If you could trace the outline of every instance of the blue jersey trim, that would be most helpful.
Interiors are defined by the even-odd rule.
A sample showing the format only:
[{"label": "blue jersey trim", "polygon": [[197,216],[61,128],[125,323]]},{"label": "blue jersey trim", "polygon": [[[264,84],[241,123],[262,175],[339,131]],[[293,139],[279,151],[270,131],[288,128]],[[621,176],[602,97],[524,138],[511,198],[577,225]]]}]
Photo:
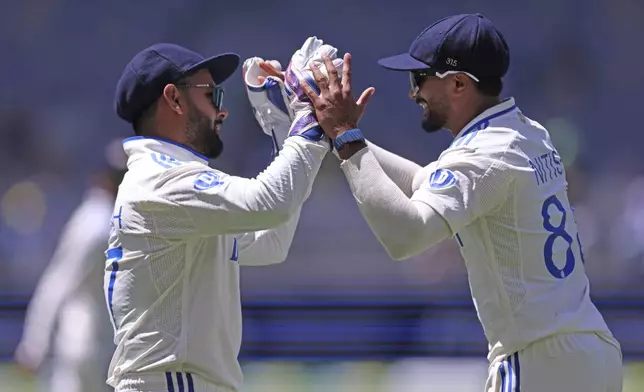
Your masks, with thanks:
[{"label": "blue jersey trim", "polygon": [[192,374],[188,372],[187,374],[186,372],[188,387],[188,391],[191,392],[195,392],[194,388],[194,384],[192,376]]},{"label": "blue jersey trim", "polygon": [[122,258],[123,254],[122,248],[118,248],[112,248],[107,250],[106,254],[108,262],[111,261],[111,265],[112,269],[110,274],[110,278],[108,286],[108,292],[107,294],[108,298],[108,302],[110,313],[114,321],[115,321],[113,309],[113,297],[114,287],[119,267],[118,261]]},{"label": "blue jersey trim", "polygon": [[520,378],[520,369],[519,354],[518,352],[513,355],[515,371],[516,378],[515,389],[516,392],[520,392],[520,385],[521,387]]},{"label": "blue jersey trim", "polygon": [[518,107],[516,105],[512,105],[511,107],[490,115],[478,121],[470,127],[453,141],[452,146],[457,146],[467,144],[473,139],[477,132],[486,128],[489,126],[489,121],[495,118],[499,117],[512,111]]},{"label": "blue jersey trim", "polygon": [[181,372],[176,372],[177,383],[179,392],[185,392],[184,387],[183,376]]},{"label": "blue jersey trim", "polygon": [[499,369],[501,378],[501,391],[506,392],[520,392],[520,371],[519,354],[515,353],[502,361]]},{"label": "blue jersey trim", "polygon": [[142,136],[134,136],[124,139],[123,142],[124,144],[130,141],[137,140],[145,140],[145,139],[162,141],[182,148],[188,151],[194,155],[204,160],[208,161],[211,159],[204,155],[184,145],[168,139],[158,137]]},{"label": "blue jersey trim", "polygon": [[166,379],[167,389],[168,392],[175,392],[174,385],[171,372],[165,372]]}]

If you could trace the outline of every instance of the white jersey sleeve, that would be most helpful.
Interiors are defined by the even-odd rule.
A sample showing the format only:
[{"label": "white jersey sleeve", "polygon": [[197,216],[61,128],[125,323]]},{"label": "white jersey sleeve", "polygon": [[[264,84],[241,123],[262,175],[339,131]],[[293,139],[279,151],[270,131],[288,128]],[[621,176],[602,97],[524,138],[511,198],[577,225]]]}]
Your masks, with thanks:
[{"label": "white jersey sleeve", "polygon": [[[261,266],[274,264],[283,262],[286,259],[292,243],[299,220],[301,209],[301,204],[290,216],[288,221],[276,227],[269,229],[250,232],[244,234],[238,238],[239,255],[238,262],[240,266]],[[309,186],[304,198],[307,199],[310,195],[312,186]]]},{"label": "white jersey sleeve", "polygon": [[252,232],[242,235],[239,239],[239,256],[238,263],[242,266],[260,266],[274,264],[282,262],[286,259],[295,234],[300,215],[301,209],[297,209],[286,223],[271,229]]},{"label": "white jersey sleeve", "polygon": [[502,203],[506,198],[514,176],[510,166],[501,156],[488,155],[483,151],[474,149],[448,150],[437,162],[413,196],[412,200],[424,203],[431,207],[447,221],[453,236],[462,228],[467,226],[479,217]]},{"label": "white jersey sleeve", "polygon": [[[184,227],[194,227],[197,232],[205,236],[228,234],[270,229],[286,223],[299,209],[310,193],[313,182],[328,148],[321,144],[310,142],[303,138],[288,138],[285,142],[283,149],[267,169],[252,179],[230,176],[213,169],[205,169],[200,165],[185,165],[169,170],[166,178],[160,181],[157,194],[160,200],[151,201],[151,209],[166,208],[176,211],[172,214],[172,219],[185,221]],[[176,232],[164,232],[160,223],[157,227],[157,235],[170,237],[177,236]],[[166,226],[170,228],[178,226],[175,224]]]},{"label": "white jersey sleeve", "polygon": [[382,148],[367,140],[367,144],[382,169],[389,178],[402,190],[405,195],[409,197],[413,194],[414,180],[418,173],[422,171],[422,167],[418,164]]},{"label": "white jersey sleeve", "polygon": [[412,180],[412,187],[411,189],[412,195],[426,182],[429,176],[436,168],[436,162],[432,162],[420,170],[416,172]]},{"label": "white jersey sleeve", "polygon": [[349,159],[342,162],[341,166],[349,183],[353,195],[364,218],[375,235],[393,259],[400,260],[415,256],[433,245],[449,237],[449,230],[444,220],[429,206],[422,202],[411,200],[385,173],[369,148],[364,148]]}]

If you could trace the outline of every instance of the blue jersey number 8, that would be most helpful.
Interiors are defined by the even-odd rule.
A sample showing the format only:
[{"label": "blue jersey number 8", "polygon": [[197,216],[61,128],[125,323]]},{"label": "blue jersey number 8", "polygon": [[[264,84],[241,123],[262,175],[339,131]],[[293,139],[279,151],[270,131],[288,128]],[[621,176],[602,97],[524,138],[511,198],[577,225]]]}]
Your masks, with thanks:
[{"label": "blue jersey number 8", "polygon": [[[566,230],[567,211],[555,194],[544,200],[541,213],[543,218],[543,225],[546,230],[551,233],[546,240],[544,246],[544,257],[546,268],[552,276],[558,279],[562,279],[567,277],[574,271],[575,265],[575,257],[572,250],[573,238]],[[553,247],[555,242],[559,237],[568,243],[568,247],[566,251],[566,260],[565,265],[561,269],[556,266],[553,259]],[[555,206],[558,211],[562,214],[560,222],[557,226],[553,225],[549,211],[550,206]],[[576,236],[583,264],[583,254],[578,234]]]}]

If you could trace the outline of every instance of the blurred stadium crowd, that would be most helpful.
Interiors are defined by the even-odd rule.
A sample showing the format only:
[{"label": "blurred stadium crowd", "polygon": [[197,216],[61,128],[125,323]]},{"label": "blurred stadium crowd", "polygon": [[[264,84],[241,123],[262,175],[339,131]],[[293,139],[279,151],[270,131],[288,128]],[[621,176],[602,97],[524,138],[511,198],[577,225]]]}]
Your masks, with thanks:
[{"label": "blurred stadium crowd", "polygon": [[[282,23],[290,2],[279,0],[267,4],[258,2],[152,1],[91,3],[78,0],[30,0],[5,3],[0,25],[6,38],[0,45],[11,57],[0,65],[5,77],[0,108],[0,259],[0,291],[4,294],[30,294],[50,256],[62,225],[79,201],[92,171],[106,164],[105,146],[112,140],[130,136],[132,131],[113,114],[112,101],[114,86],[126,61],[138,50],[156,41],[175,41],[206,54],[234,50],[244,58],[256,55],[285,61],[305,36],[315,34],[353,55],[357,86],[375,85],[377,92],[363,121],[363,129],[374,142],[423,164],[433,159],[449,142],[449,135],[426,135],[419,129],[420,111],[407,98],[406,76],[383,71],[375,62],[381,55],[403,49],[429,21],[447,14],[480,10],[504,31],[511,48],[512,62],[504,94],[514,96],[525,114],[548,127],[564,159],[589,273],[595,293],[629,293],[644,296],[641,282],[644,272],[644,160],[640,155],[644,139],[638,116],[644,97],[644,69],[638,65],[644,54],[634,50],[644,33],[644,3],[635,0],[543,1],[521,4],[499,0],[486,3],[482,10],[472,1],[432,2],[405,0],[384,8],[371,2],[331,0],[327,7],[342,9],[342,21],[322,11],[313,18],[294,11],[292,23]],[[385,290],[466,291],[465,271],[456,247],[449,241],[408,263],[391,263],[360,217],[340,172],[330,156],[305,208],[289,262],[272,268],[245,270],[243,288],[250,291],[349,290]],[[270,146],[253,119],[238,75],[227,82],[226,104],[231,113],[223,134],[227,152],[213,165],[234,174],[253,176],[270,160]]]}]

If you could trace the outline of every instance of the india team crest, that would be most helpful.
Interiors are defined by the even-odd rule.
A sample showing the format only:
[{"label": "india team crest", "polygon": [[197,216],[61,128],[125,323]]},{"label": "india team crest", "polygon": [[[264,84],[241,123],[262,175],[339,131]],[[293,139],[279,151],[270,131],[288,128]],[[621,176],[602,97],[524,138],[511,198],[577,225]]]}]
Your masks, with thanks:
[{"label": "india team crest", "polygon": [[429,179],[430,188],[438,190],[443,189],[449,188],[455,185],[457,181],[456,177],[452,171],[445,169],[438,169],[430,174]]},{"label": "india team crest", "polygon": [[218,175],[212,172],[203,172],[194,180],[194,189],[199,190],[205,190],[213,187],[219,185],[223,184]]}]

